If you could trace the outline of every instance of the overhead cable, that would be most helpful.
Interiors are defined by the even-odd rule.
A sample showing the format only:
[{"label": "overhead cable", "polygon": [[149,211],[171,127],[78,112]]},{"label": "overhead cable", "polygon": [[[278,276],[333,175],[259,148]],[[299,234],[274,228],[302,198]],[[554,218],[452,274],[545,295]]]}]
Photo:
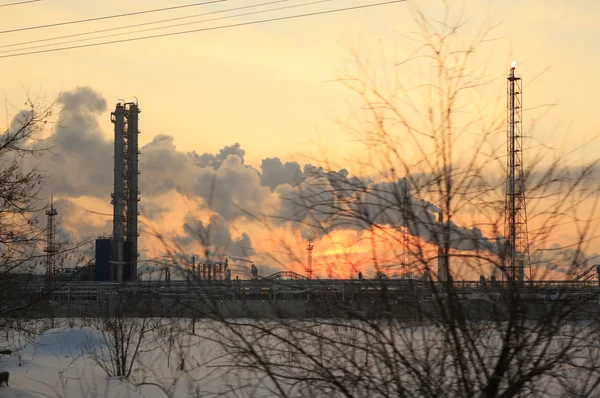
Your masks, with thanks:
[{"label": "overhead cable", "polygon": [[236,27],[254,25],[277,21],[288,20],[319,15],[328,14],[352,10],[368,8],[404,2],[408,0],[394,0],[390,1],[348,7],[321,11],[309,13],[292,15],[268,19],[258,20],[233,24],[182,31],[132,38],[73,46],[41,50],[0,56],[0,59],[5,58],[10,58],[28,55],[61,51],[82,48],[136,41],[194,33],[208,31],[219,30]]},{"label": "overhead cable", "polygon": [[23,0],[25,1],[21,1],[4,4],[0,4],[0,7],[3,7],[12,6],[24,4],[38,2],[42,0]]},{"label": "overhead cable", "polygon": [[[78,39],[56,43],[44,44],[41,45],[0,51],[0,54],[28,50],[32,49],[50,47],[67,44],[107,38],[111,37],[120,36],[159,30],[183,26],[220,20],[263,13],[307,6],[333,1],[334,0],[319,0],[310,2],[280,7],[269,8],[269,9],[225,16],[198,21],[176,24],[159,27],[143,29],[130,32],[124,32],[88,38]],[[285,1],[289,1],[287,0],[280,0],[277,2]]]},{"label": "overhead cable", "polygon": [[262,3],[239,7],[237,7],[221,10],[172,18],[165,19],[154,21],[134,24],[111,28],[95,30],[91,31],[47,38],[15,43],[10,44],[0,45],[0,48],[4,48],[49,41],[82,36],[119,30],[168,22],[180,20],[227,12],[269,5],[288,1],[290,0],[276,0]]},{"label": "overhead cable", "polygon": [[1,34],[16,32],[39,29],[60,26],[76,24],[94,21],[110,19],[152,13],[161,12],[171,10],[193,7],[214,3],[222,2],[226,0],[213,0],[215,1],[202,2],[162,8],[138,11],[126,13],[105,16],[85,19],[61,22],[50,24],[33,26],[21,28],[18,28],[0,31]]}]

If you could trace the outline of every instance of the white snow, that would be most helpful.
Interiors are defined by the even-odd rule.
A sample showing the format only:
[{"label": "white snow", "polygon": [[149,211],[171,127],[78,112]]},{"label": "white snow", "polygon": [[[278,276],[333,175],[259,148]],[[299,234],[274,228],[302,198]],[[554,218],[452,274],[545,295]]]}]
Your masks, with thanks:
[{"label": "white snow", "polygon": [[53,361],[59,360],[63,362],[70,359],[77,358],[85,354],[88,347],[95,347],[101,344],[102,338],[100,334],[88,327],[80,327],[82,328],[54,329],[48,330],[36,338],[34,342],[27,345],[22,351],[22,359],[29,361],[44,361],[48,360]]},{"label": "white snow", "polygon": [[0,387],[0,398],[39,398],[39,395],[34,395],[26,391],[10,387]]},{"label": "white snow", "polygon": [[[158,398],[212,396],[206,393],[227,395],[231,388],[246,386],[259,387],[241,393],[241,396],[273,396],[268,392],[272,386],[270,380],[256,380],[250,370],[229,372],[219,365],[229,366],[230,358],[222,356],[222,351],[214,340],[216,334],[223,335],[224,331],[209,323],[197,322],[195,326],[196,335],[189,335],[189,321],[164,319],[160,321],[175,328],[158,327],[144,339],[140,356],[134,363],[129,379],[109,378],[104,371],[90,356],[91,349],[97,352],[107,352],[102,334],[90,327],[74,326],[71,320],[65,327],[46,330],[29,343],[15,351],[11,356],[0,356],[0,370],[4,369],[10,372],[9,387],[0,387],[0,398],[73,398],[77,397],[144,398]],[[426,328],[414,334],[413,338],[436,338]],[[178,370],[182,352],[185,358],[185,370]],[[323,326],[327,332],[340,332]],[[13,348],[19,345],[8,341]],[[240,325],[247,321],[239,320]],[[268,341],[263,347],[269,346]]]},{"label": "white snow", "polygon": [[[203,343],[197,340],[192,342],[189,336],[171,346],[167,346],[164,339],[152,334],[146,339],[144,347],[150,348],[134,364],[132,373],[128,380],[116,377],[109,378],[106,374],[89,355],[91,349],[102,347],[104,339],[100,333],[89,327],[65,327],[50,329],[41,334],[31,342],[13,352],[12,356],[0,356],[0,370],[7,370],[10,374],[9,383],[10,387],[0,387],[0,398],[11,398],[18,397],[29,398],[48,397],[52,398],[97,397],[126,398],[132,397],[145,398],[162,398],[196,396],[195,392],[200,384],[202,390],[220,391],[225,378],[213,369],[209,370],[204,366],[206,359],[216,354],[213,343]],[[185,343],[186,371],[178,371],[177,344],[181,347]],[[144,383],[152,383],[156,385],[140,385]],[[188,369],[193,368],[193,375]]]}]

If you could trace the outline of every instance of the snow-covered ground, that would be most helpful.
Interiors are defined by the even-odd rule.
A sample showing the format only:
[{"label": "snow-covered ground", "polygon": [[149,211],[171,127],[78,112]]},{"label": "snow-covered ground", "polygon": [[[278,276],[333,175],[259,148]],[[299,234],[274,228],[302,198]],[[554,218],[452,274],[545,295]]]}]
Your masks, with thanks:
[{"label": "snow-covered ground", "polygon": [[[67,326],[47,330],[22,346],[18,344],[24,342],[23,336],[14,339],[13,354],[0,356],[0,368],[10,372],[9,387],[0,387],[0,398],[63,397],[113,397],[117,398],[136,397],[154,398],[175,397],[195,397],[202,391],[204,397],[206,392],[219,392],[223,387],[226,376],[204,365],[211,354],[211,346],[198,341],[192,341],[190,336],[175,336],[169,343],[169,336],[150,333],[144,341],[139,359],[133,364],[130,379],[126,380],[115,377],[110,378],[89,354],[95,350],[108,356],[102,334],[89,327],[80,326],[72,327]],[[188,370],[177,370],[177,354],[184,349]],[[189,372],[191,366],[195,371]]]},{"label": "snow-covered ground", "polygon": [[[328,370],[340,363],[340,355],[349,355],[347,369],[359,373],[369,368],[375,376],[395,369],[382,367],[364,348],[373,345],[349,323],[320,324],[308,326],[310,322],[290,321],[290,325],[300,325],[301,332],[273,323],[260,324],[265,329],[280,335],[281,340],[265,334],[260,328],[251,333],[248,328],[239,336],[240,328],[228,332],[222,324],[206,321],[197,322],[192,326],[189,320],[173,319],[154,320],[140,345],[140,356],[131,365],[131,376],[127,379],[107,376],[106,362],[100,361],[109,357],[110,335],[101,333],[102,325],[86,320],[55,320],[49,321],[39,320],[26,325],[18,331],[0,335],[0,348],[5,349],[5,341],[13,351],[11,356],[0,355],[0,368],[10,372],[10,387],[0,387],[0,398],[79,397],[144,398],[199,397],[225,396],[260,397],[274,396],[274,384],[253,370],[256,363],[246,362],[247,349],[253,350],[274,364],[285,364],[294,372],[297,366],[311,364],[302,353],[318,352]],[[414,348],[416,353],[425,346],[429,347],[427,352],[438,352],[436,345],[444,340],[435,326],[414,326],[396,330],[406,340],[398,339],[398,349]],[[570,396],[564,386],[559,386],[543,377],[535,382],[541,389],[541,396]],[[600,358],[600,347],[597,343],[585,345],[585,353],[579,352],[573,363],[587,360],[581,355],[586,354],[590,363],[597,363]],[[429,371],[448,376],[452,367],[441,363],[449,358],[431,355],[429,359]],[[494,353],[499,337],[492,331],[481,342],[482,358],[488,358],[487,353]],[[585,373],[572,367],[562,365],[558,370],[576,386]],[[312,396],[295,384],[288,384],[288,391],[298,396]],[[132,331],[134,338],[139,329],[135,319],[126,319],[125,329]],[[292,337],[300,342],[295,351],[289,351],[288,346],[281,343]],[[565,336],[578,334],[586,329],[585,324],[575,329],[564,327]],[[237,320],[238,325],[259,325],[252,320]],[[226,355],[216,339],[233,349]],[[322,389],[320,396],[335,397],[334,393],[324,393]],[[552,345],[561,348],[560,339]],[[327,339],[322,341],[316,340],[316,335]],[[21,330],[35,330],[34,335]]]}]

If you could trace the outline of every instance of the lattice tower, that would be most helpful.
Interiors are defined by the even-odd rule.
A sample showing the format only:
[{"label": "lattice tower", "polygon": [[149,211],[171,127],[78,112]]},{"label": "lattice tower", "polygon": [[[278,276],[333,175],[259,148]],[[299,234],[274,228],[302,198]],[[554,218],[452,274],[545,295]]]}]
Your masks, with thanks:
[{"label": "lattice tower", "polygon": [[310,241],[309,241],[306,247],[307,253],[307,265],[305,271],[307,275],[308,278],[311,279],[313,278],[313,255],[312,255],[314,248],[314,244]]},{"label": "lattice tower", "polygon": [[55,219],[58,213],[53,204],[53,199],[51,199],[50,208],[46,211],[47,219],[47,225],[46,246],[43,251],[46,253],[45,263],[46,267],[46,278],[48,283],[51,282],[55,273],[55,256],[58,251],[55,240],[56,230],[56,226]]},{"label": "lattice tower", "polygon": [[504,275],[507,280],[523,282],[525,278],[526,269],[530,269],[529,249],[525,194],[525,185],[523,167],[522,126],[522,79],[515,75],[515,65],[513,62],[507,80],[507,167],[506,190],[504,236],[506,244],[505,265]]}]

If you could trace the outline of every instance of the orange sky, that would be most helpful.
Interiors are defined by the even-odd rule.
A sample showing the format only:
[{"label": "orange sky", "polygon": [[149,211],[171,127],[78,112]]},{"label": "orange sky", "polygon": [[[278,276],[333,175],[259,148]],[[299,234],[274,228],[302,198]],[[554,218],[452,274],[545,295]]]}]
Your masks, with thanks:
[{"label": "orange sky", "polygon": [[[361,102],[341,85],[330,80],[340,77],[349,57],[341,42],[347,42],[373,61],[374,69],[408,56],[415,47],[400,38],[415,29],[412,19],[412,5],[401,3],[344,13],[122,44],[11,58],[0,58],[0,85],[6,102],[17,107],[23,102],[24,90],[50,98],[79,86],[89,86],[107,98],[109,109],[97,119],[107,140],[113,134],[108,112],[118,98],[140,98],[141,146],[159,134],[172,135],[179,151],[215,152],[238,141],[246,151],[246,163],[258,168],[263,158],[278,156],[284,161],[297,160],[302,164],[324,157],[358,174],[366,170],[347,159],[359,159],[365,154],[358,142],[334,121],[347,119]],[[545,145],[555,155],[569,153],[580,164],[596,159],[600,149],[597,141],[584,145],[600,132],[600,120],[596,116],[600,103],[600,79],[596,77],[600,66],[600,27],[597,23],[600,5],[594,1],[568,2],[533,0],[504,2],[468,0],[461,3],[472,21],[481,21],[487,18],[502,23],[492,35],[495,39],[480,56],[480,61],[489,64],[489,76],[496,77],[482,103],[487,110],[504,105],[504,75],[511,60],[516,60],[525,82],[524,101],[529,108],[550,104],[557,104],[538,121],[539,110],[525,114],[525,126],[535,124],[535,136],[526,146]],[[179,4],[175,1],[146,0],[89,2],[63,0],[0,8],[0,30]],[[80,32],[253,4],[247,1],[229,1],[225,3],[149,16],[141,16],[49,29],[0,34],[0,45]],[[170,204],[171,211],[157,222],[164,231],[179,231],[186,214],[196,206],[172,192],[148,200]],[[239,220],[231,226],[235,235],[252,228],[253,244],[263,251],[276,250],[272,232]],[[304,242],[289,230],[275,231],[286,239],[299,259],[304,259]],[[355,0],[268,14],[274,16],[362,4]],[[76,201],[83,207],[110,213],[110,204],[96,198],[81,198]],[[247,21],[256,17],[233,18],[190,26],[201,27]],[[436,14],[437,0],[414,1],[432,16]],[[314,251],[317,259],[330,254],[329,244],[324,242]],[[367,252],[364,241],[346,251]],[[351,237],[337,232],[333,240],[350,241]],[[1,122],[14,110],[9,105],[0,117]],[[92,223],[98,226],[106,224],[97,216]],[[154,247],[146,241],[141,246]]]}]

